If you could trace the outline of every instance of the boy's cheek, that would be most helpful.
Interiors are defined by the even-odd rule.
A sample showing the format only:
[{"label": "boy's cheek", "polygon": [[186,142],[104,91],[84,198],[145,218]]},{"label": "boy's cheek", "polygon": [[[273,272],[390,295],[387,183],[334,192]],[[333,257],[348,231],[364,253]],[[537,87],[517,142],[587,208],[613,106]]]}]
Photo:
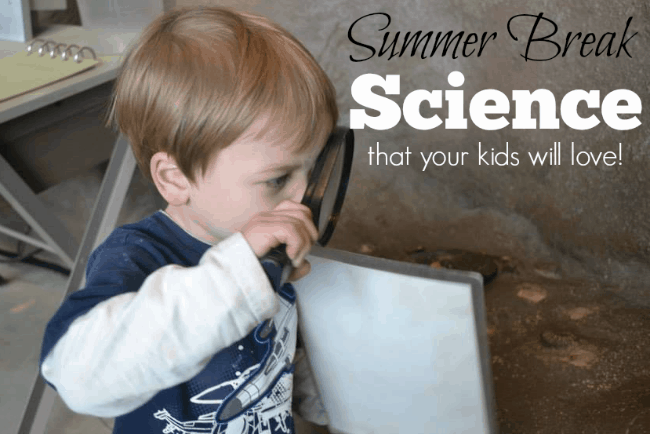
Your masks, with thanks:
[{"label": "boy's cheek", "polygon": [[269,197],[263,197],[257,209],[257,213],[262,212],[271,211],[275,209],[281,202],[287,199],[284,195],[273,195]]}]

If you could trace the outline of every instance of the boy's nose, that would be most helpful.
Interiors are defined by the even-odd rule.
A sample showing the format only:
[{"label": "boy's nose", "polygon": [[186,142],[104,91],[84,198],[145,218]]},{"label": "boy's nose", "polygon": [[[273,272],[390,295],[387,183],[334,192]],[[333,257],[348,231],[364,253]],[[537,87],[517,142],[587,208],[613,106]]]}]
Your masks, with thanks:
[{"label": "boy's nose", "polygon": [[302,175],[297,181],[297,183],[294,195],[291,198],[291,200],[299,204],[302,200],[307,187],[308,182],[308,178],[307,175]]},{"label": "boy's nose", "polygon": [[293,201],[297,203],[299,203],[302,201],[304,194],[305,193],[307,184],[306,183],[301,184],[299,188],[296,189],[296,193],[294,195],[291,199]]}]

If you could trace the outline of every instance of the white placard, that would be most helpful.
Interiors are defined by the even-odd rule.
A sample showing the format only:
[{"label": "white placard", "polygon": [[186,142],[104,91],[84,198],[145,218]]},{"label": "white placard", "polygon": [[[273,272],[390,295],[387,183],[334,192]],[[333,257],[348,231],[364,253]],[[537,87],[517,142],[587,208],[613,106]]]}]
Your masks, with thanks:
[{"label": "white placard", "polygon": [[0,0],[0,40],[4,40],[20,42],[26,42],[32,38],[31,19],[29,5],[29,0]]},{"label": "white placard", "polygon": [[476,434],[495,433],[494,400],[486,330],[482,280],[480,275],[449,270],[434,270],[429,267],[390,261],[326,249],[315,249],[308,258],[312,265],[311,274],[293,284],[297,289],[300,329],[319,390],[330,420],[329,430],[334,433],[357,434],[439,433]]},{"label": "white placard", "polygon": [[66,0],[30,0],[30,6],[31,10],[38,11],[64,10],[68,9],[67,8]]},{"label": "white placard", "polygon": [[144,28],[147,25],[156,17],[163,12],[163,0],[77,0],[80,13],[82,26],[89,29],[112,28],[118,28],[132,30]]}]

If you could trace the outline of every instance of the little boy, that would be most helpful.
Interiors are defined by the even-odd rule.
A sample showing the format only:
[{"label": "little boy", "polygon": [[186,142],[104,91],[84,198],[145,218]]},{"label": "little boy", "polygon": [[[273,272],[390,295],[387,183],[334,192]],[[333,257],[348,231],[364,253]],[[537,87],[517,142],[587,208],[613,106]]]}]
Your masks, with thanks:
[{"label": "little boy", "polygon": [[219,8],[174,9],[153,21],[127,55],[116,84],[111,118],[129,139],[140,168],[154,183],[169,206],[137,223],[117,228],[89,258],[86,287],[70,296],[47,325],[41,357],[41,373],[74,412],[116,418],[113,433],[294,433],[291,400],[297,322],[294,290],[289,284],[274,292],[258,260],[271,249],[284,243],[295,268],[293,280],[310,272],[305,257],[318,236],[308,209],[300,203],[311,167],[338,119],[334,87],[306,49],[282,28],[261,17]]}]

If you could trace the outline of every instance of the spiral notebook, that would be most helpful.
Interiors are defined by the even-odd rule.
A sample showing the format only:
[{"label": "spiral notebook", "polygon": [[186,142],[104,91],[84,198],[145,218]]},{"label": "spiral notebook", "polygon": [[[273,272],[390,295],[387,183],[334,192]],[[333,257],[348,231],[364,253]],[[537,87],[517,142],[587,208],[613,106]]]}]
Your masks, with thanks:
[{"label": "spiral notebook", "polygon": [[31,91],[54,83],[95,67],[101,63],[92,48],[73,44],[65,44],[54,41],[37,39],[29,44],[25,51],[19,52],[11,56],[0,59],[0,69],[2,77],[0,84],[0,102],[4,101]]}]

